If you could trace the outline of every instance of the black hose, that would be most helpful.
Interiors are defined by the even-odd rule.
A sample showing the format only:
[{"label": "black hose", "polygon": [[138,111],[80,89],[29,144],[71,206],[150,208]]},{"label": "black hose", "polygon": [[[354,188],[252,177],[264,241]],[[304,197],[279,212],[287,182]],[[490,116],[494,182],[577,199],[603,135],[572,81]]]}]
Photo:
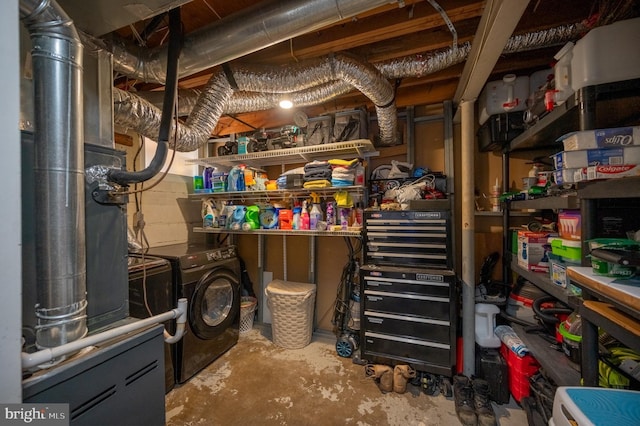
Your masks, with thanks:
[{"label": "black hose", "polygon": [[[532,309],[538,318],[543,322],[549,324],[555,324],[560,322],[560,319],[554,314],[569,314],[573,312],[573,310],[567,307],[559,307],[555,306],[556,299],[552,296],[543,296],[534,300],[532,304]],[[554,307],[548,308],[542,308],[541,304],[554,302]]]},{"label": "black hose", "polygon": [[130,172],[125,170],[110,169],[107,174],[108,181],[123,185],[144,182],[150,179],[159,173],[163,166],[167,155],[169,139],[175,106],[178,77],[178,62],[182,47],[182,34],[180,8],[174,8],[169,13],[169,37],[167,59],[167,75],[157,147],[155,154],[148,167],[139,171]]}]

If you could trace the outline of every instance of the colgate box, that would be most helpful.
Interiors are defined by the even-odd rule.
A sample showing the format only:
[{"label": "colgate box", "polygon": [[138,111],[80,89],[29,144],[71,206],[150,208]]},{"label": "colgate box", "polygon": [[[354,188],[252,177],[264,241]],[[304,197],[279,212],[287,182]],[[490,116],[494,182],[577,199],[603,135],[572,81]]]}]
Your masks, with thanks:
[{"label": "colgate box", "polygon": [[522,230],[518,232],[518,249],[517,251],[518,265],[530,271],[536,272],[549,273],[549,261],[548,254],[550,247],[547,240],[551,237],[557,236],[557,234],[546,232],[534,232]]},{"label": "colgate box", "polygon": [[630,164],[625,165],[606,165],[592,166],[587,168],[587,180],[607,179],[614,178],[619,178],[633,176],[640,176],[640,165]]},{"label": "colgate box", "polygon": [[559,139],[564,144],[564,151],[568,151],[603,148],[622,148],[634,145],[640,145],[640,126],[628,127],[610,128],[576,132],[565,135]]}]

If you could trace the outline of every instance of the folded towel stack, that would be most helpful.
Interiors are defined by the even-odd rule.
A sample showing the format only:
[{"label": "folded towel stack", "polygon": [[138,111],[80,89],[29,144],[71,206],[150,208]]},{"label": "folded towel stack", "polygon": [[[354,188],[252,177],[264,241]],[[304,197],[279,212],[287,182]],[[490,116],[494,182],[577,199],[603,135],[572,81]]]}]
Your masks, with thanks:
[{"label": "folded towel stack", "polygon": [[332,167],[331,182],[332,186],[350,186],[354,184],[355,176],[356,172],[356,168],[359,164],[358,158],[353,160],[328,160]]},{"label": "folded towel stack", "polygon": [[305,182],[311,181],[324,180],[330,180],[332,176],[332,168],[331,164],[327,161],[321,161],[315,160],[305,164],[304,169],[304,178]]}]

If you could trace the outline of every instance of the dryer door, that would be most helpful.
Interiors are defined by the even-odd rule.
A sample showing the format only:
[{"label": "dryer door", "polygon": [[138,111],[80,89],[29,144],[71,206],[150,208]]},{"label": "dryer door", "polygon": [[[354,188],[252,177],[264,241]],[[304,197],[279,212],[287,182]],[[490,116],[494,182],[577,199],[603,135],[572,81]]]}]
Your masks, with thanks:
[{"label": "dryer door", "polygon": [[225,331],[235,320],[239,314],[240,296],[239,276],[229,269],[221,267],[212,270],[205,274],[199,281],[189,302],[189,323],[195,335],[202,339],[213,339]]}]

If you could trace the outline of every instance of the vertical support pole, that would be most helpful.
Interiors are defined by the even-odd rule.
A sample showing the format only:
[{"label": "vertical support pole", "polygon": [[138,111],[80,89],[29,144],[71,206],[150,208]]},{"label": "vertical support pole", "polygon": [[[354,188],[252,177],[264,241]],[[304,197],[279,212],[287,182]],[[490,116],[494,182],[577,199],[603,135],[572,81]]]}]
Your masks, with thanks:
[{"label": "vertical support pole", "polygon": [[258,290],[256,293],[258,308],[258,319],[260,323],[264,323],[264,294],[265,286],[263,274],[264,274],[264,235],[260,234],[258,236],[257,258],[258,270],[258,274],[257,278],[258,282]]},{"label": "vertical support pole", "polygon": [[460,104],[461,112],[461,186],[462,252],[462,326],[463,348],[463,373],[467,376],[475,375],[475,266],[474,262],[475,252],[475,219],[474,212],[475,208],[474,187],[474,101],[464,101]]},{"label": "vertical support pole", "polygon": [[[503,204],[502,228],[503,238],[502,245],[503,249],[502,262],[502,282],[506,284],[510,283],[510,271],[511,253],[509,250],[510,241],[509,240],[509,224],[510,206],[508,202]],[[509,192],[510,188],[510,183],[509,162],[510,156],[508,151],[505,151],[502,156],[502,175],[503,185],[502,192]]]}]

